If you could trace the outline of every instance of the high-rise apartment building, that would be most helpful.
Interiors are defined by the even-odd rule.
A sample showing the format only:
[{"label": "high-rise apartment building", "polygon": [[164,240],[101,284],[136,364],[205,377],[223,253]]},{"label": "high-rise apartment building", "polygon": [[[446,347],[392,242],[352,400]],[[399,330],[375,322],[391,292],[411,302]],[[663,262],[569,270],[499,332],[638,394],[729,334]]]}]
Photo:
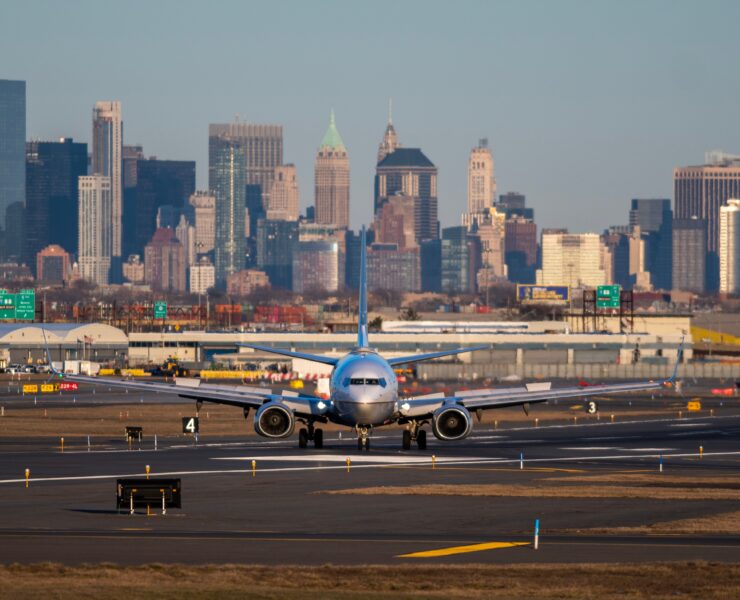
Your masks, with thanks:
[{"label": "high-rise apartment building", "polygon": [[[18,202],[24,205],[25,201],[25,166],[26,144],[26,82],[0,79],[0,229],[7,230],[6,217],[6,212],[9,206]],[[20,248],[13,248],[5,254],[20,254]]]},{"label": "high-rise apartment building", "polygon": [[63,285],[68,280],[71,270],[70,254],[57,244],[52,244],[39,251],[36,256],[36,277],[39,282],[50,285]]},{"label": "high-rise apartment building", "polygon": [[283,165],[283,129],[281,125],[258,124],[237,121],[233,123],[209,125],[209,190],[215,190],[213,165],[216,157],[222,151],[223,145],[241,147],[244,164],[245,183],[247,187],[245,200],[248,205],[250,221],[250,230],[254,236],[257,220],[265,216],[266,209],[269,204],[269,195],[276,168]]},{"label": "high-rise apartment building", "polygon": [[24,260],[30,265],[35,263],[36,254],[48,244],[56,244],[70,252],[77,253],[78,231],[78,178],[87,174],[87,145],[83,143],[76,143],[70,138],[63,138],[56,142],[28,142],[26,149],[26,195]]},{"label": "high-rise apartment building", "polygon": [[332,224],[346,229],[349,225],[350,166],[346,148],[336,127],[334,112],[331,111],[329,126],[323,138],[315,160],[315,222],[322,224]]},{"label": "high-rise apartment building", "polygon": [[292,278],[292,288],[295,293],[303,294],[307,292],[318,291],[326,293],[335,293],[339,290],[340,257],[339,244],[335,241],[299,241],[295,247],[293,255]]},{"label": "high-rise apartment building", "polygon": [[676,219],[688,219],[695,218],[705,221],[707,229],[707,256],[706,289],[711,292],[718,290],[719,280],[718,274],[719,268],[719,210],[730,198],[740,198],[740,158],[725,155],[721,153],[713,153],[709,157],[711,164],[674,168],[674,195]]},{"label": "high-rise apartment building", "polygon": [[110,178],[96,173],[96,175],[78,177],[78,192],[79,201],[78,218],[78,261],[80,274],[82,278],[98,285],[107,285],[109,282],[112,252],[112,195]]},{"label": "high-rise apartment building", "polygon": [[697,218],[683,219],[675,218],[673,222],[672,242],[673,252],[672,286],[674,290],[690,291],[703,294],[706,288],[707,244],[707,225],[705,221]]},{"label": "high-rise apartment building", "polygon": [[672,286],[671,278],[672,272],[672,227],[673,215],[670,199],[632,199],[629,214],[629,224],[632,228],[639,227],[644,240],[645,250],[644,265],[645,271],[649,273],[652,285],[655,289],[670,290]]},{"label": "high-rise apartment building", "polygon": [[368,251],[367,256],[367,282],[369,290],[389,290],[403,292],[417,292],[421,290],[420,269],[420,256],[419,249],[400,249],[394,244],[385,244],[373,243]]},{"label": "high-rise apartment building", "polygon": [[189,267],[189,290],[191,294],[204,294],[215,285],[215,267],[208,258],[207,256],[202,256],[197,263]]},{"label": "high-rise apartment building", "polygon": [[257,225],[256,263],[259,269],[267,273],[271,286],[286,289],[291,289],[293,280],[292,274],[294,249],[299,239],[299,226],[297,222],[291,221],[272,221],[260,219]]},{"label": "high-rise apartment building", "polygon": [[123,201],[122,155],[123,137],[123,127],[120,101],[97,101],[93,110],[92,163],[91,173],[108,177],[110,183],[111,205],[111,259],[110,276],[113,282],[118,282],[122,279]]},{"label": "high-rise apartment building", "polygon": [[227,292],[232,295],[237,296],[247,296],[261,288],[270,288],[270,281],[266,273],[262,271],[254,269],[245,269],[229,276],[227,283]]},{"label": "high-rise apartment building", "polygon": [[719,267],[720,293],[731,295],[736,295],[740,293],[740,199],[729,199],[725,206],[720,207]]},{"label": "high-rise apartment building", "polygon": [[212,251],[215,246],[215,208],[216,200],[214,195],[209,192],[199,191],[190,196],[189,202],[194,211],[195,229],[195,250],[196,254],[204,254]]},{"label": "high-rise apartment building", "polygon": [[446,293],[454,294],[461,293],[474,293],[476,289],[476,277],[479,266],[478,254],[479,246],[470,234],[466,226],[457,226],[443,229],[441,241],[441,290]]},{"label": "high-rise apartment building", "polygon": [[374,214],[378,214],[381,207],[393,196],[400,193],[414,198],[416,239],[418,244],[425,240],[439,238],[437,190],[437,169],[419,148],[398,148],[386,156],[377,166],[375,181],[375,193]]},{"label": "high-rise apartment building", "polygon": [[160,228],[155,231],[150,242],[146,245],[144,253],[144,271],[145,281],[153,290],[162,291],[174,291],[181,292],[186,290],[186,262],[185,249],[177,237],[174,230],[166,228]]},{"label": "high-rise apartment building", "polygon": [[245,211],[246,175],[245,168],[246,162],[244,147],[237,142],[212,138],[209,150],[209,179],[210,187],[215,194],[215,262],[217,287],[224,288],[229,275],[243,269],[245,262]]},{"label": "high-rise apartment building", "polygon": [[593,287],[606,284],[606,273],[603,267],[603,256],[601,239],[597,233],[570,234],[561,230],[543,230],[541,243],[542,251],[542,268],[537,270],[536,283],[543,285],[567,285],[571,287]]},{"label": "high-rise apartment building", "polygon": [[472,149],[469,156],[468,167],[467,200],[467,212],[473,214],[482,212],[493,207],[496,195],[496,185],[494,173],[494,162],[492,154],[489,148],[487,139],[481,139],[477,147]]},{"label": "high-rise apartment building", "polygon": [[269,220],[282,220],[297,221],[300,215],[299,198],[299,192],[297,180],[296,168],[294,164],[289,164],[276,167],[267,205],[266,210],[266,218]]},{"label": "high-rise apartment building", "polygon": [[376,215],[374,226],[375,234],[375,242],[385,244],[395,244],[401,249],[418,248],[415,223],[415,198],[401,193],[389,198],[387,202],[383,204]]}]

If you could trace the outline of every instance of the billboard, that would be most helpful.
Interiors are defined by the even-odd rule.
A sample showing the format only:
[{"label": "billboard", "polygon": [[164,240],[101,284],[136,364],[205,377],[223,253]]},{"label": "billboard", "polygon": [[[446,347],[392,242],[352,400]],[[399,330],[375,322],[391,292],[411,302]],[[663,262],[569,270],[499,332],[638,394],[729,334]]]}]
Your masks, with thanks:
[{"label": "billboard", "polygon": [[525,284],[517,284],[516,295],[518,303],[566,304],[570,301],[569,287],[566,285],[547,285]]}]

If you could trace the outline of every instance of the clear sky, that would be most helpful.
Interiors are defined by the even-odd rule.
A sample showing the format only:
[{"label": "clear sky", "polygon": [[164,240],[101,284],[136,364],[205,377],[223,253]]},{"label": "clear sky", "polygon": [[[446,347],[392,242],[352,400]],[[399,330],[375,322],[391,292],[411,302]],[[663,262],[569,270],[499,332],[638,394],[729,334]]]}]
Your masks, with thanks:
[{"label": "clear sky", "polygon": [[494,154],[499,191],[515,190],[525,193],[541,227],[566,226],[573,231],[598,230],[627,220],[628,202],[631,197],[671,197],[673,166],[701,163],[706,150],[721,149],[740,154],[740,1],[629,0],[392,1],[149,1],[1,0],[0,5],[0,78],[27,80],[29,137],[45,139],[67,136],[90,142],[92,106],[96,100],[122,100],[125,143],[142,143],[146,153],[160,158],[197,160],[198,188],[207,186],[207,124],[229,121],[238,113],[243,121],[284,124],[285,160],[298,166],[302,207],[313,202],[313,160],[333,107],[350,157],[352,226],[371,221],[375,156],[386,122],[388,97],[393,97],[393,119],[402,144],[421,148],[439,168],[439,211],[443,226],[456,225],[465,204],[467,155],[480,137],[487,137]]}]

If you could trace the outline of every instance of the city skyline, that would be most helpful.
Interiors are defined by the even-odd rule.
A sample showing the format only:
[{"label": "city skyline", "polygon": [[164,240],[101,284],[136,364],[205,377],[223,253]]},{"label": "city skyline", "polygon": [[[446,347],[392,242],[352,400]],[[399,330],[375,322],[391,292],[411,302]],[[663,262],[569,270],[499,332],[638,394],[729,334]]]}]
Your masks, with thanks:
[{"label": "city skyline", "polygon": [[[595,6],[572,2],[558,4],[470,3],[454,10],[439,3],[434,11],[420,11],[417,2],[393,8],[394,19],[383,18],[393,5],[347,7],[324,1],[317,10],[297,4],[282,8],[224,3],[214,8],[159,4],[143,23],[136,6],[85,11],[85,3],[62,9],[53,5],[10,4],[18,26],[0,35],[0,51],[15,57],[1,77],[27,81],[27,139],[72,138],[90,144],[89,109],[100,97],[121,99],[126,123],[125,144],[143,144],[146,153],[164,159],[197,161],[197,188],[206,188],[208,123],[232,121],[237,113],[249,123],[279,123],[284,126],[285,161],[296,164],[300,190],[312,190],[314,148],[324,129],[326,111],[333,107],[342,123],[342,134],[353,161],[351,227],[371,222],[373,173],[379,140],[386,126],[388,97],[394,100],[394,124],[405,146],[421,148],[439,168],[439,214],[443,226],[459,224],[458,204],[466,197],[466,157],[479,138],[488,136],[495,161],[499,193],[515,189],[526,194],[543,228],[568,224],[570,231],[598,231],[624,220],[624,202],[633,197],[672,197],[671,171],[676,165],[699,164],[705,151],[717,148],[736,151],[740,125],[726,119],[740,83],[735,75],[723,75],[723,94],[703,94],[725,69],[738,47],[730,26],[740,8],[732,3],[714,2],[726,18],[703,27],[713,12],[687,2]],[[102,58],[87,52],[105,33],[88,25],[107,16],[118,25],[104,36],[111,49]],[[247,59],[237,79],[227,80],[222,76],[269,43],[272,51],[259,60]],[[426,58],[410,78],[402,65],[416,47]],[[333,36],[315,36],[328,12],[337,24]],[[42,41],[22,53],[12,52],[31,31]],[[255,24],[279,17],[283,29],[262,32]],[[209,34],[215,21],[228,31],[241,26],[241,35]],[[159,54],[169,67],[164,73],[148,57]],[[411,12],[419,17],[412,32],[403,23]],[[373,43],[380,28],[394,44]],[[326,64],[320,72],[310,67],[319,53]],[[59,47],[51,61],[43,61],[51,43]],[[302,210],[311,203],[311,194],[301,194]],[[135,32],[137,43],[131,45],[125,32]],[[340,41],[344,52],[326,52]],[[221,64],[212,58],[227,51]],[[600,210],[583,210],[596,203]],[[109,60],[107,71],[98,67]]]}]

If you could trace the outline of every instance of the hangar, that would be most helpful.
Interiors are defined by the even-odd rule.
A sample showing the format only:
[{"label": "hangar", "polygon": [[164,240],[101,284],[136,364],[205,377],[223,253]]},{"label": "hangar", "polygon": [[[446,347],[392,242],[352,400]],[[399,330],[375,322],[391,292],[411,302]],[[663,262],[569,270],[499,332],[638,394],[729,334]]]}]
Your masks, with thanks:
[{"label": "hangar", "polygon": [[98,362],[116,361],[122,364],[128,352],[128,338],[122,330],[108,325],[96,323],[1,323],[0,328],[0,368],[12,364],[39,364],[46,363],[44,331],[53,361],[76,360],[90,360]]}]

